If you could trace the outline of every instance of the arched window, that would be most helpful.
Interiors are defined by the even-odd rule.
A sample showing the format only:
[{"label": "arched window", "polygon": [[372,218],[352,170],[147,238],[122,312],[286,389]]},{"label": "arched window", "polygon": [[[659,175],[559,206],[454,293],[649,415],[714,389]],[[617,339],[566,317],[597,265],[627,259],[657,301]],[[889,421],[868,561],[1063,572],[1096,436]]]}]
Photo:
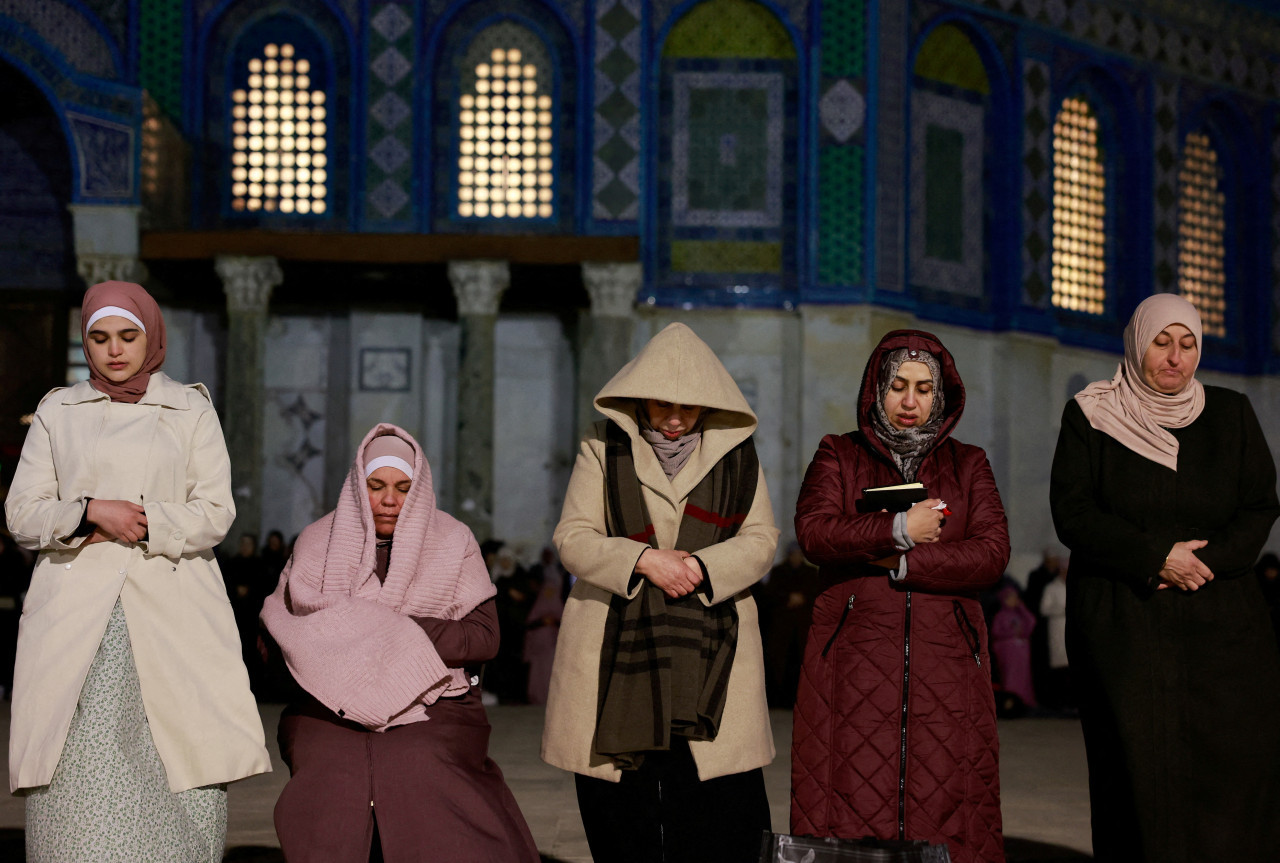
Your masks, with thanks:
[{"label": "arched window", "polygon": [[1178,291],[1195,306],[1200,313],[1204,332],[1215,337],[1226,337],[1225,256],[1224,246],[1225,212],[1225,194],[1223,190],[1223,170],[1216,150],[1207,134],[1202,131],[1188,134],[1184,144],[1179,169],[1178,247]]},{"label": "arched window", "polygon": [[486,29],[476,36],[463,60],[457,105],[456,216],[467,219],[549,219],[555,216],[556,102],[550,57],[545,45],[532,31],[508,19]]},{"label": "arched window", "polygon": [[230,206],[234,212],[324,215],[329,208],[327,94],[313,79],[313,58],[290,41],[267,42],[243,66],[231,96],[231,163]]},{"label": "arched window", "polygon": [[979,302],[984,290],[984,253],[988,212],[984,168],[992,87],[981,56],[964,30],[953,24],[942,24],[931,31],[918,51],[912,71],[909,241],[910,283],[931,300],[958,294]]},{"label": "arched window", "polygon": [[1101,316],[1106,309],[1106,225],[1107,185],[1097,116],[1083,96],[1064,99],[1053,128],[1052,301],[1054,307]]}]

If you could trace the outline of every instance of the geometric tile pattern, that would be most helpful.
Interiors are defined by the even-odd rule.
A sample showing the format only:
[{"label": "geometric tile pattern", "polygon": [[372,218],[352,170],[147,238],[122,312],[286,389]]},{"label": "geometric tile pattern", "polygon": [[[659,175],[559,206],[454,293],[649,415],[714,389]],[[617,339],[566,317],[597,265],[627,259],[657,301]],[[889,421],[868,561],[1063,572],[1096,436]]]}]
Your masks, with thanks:
[{"label": "geometric tile pattern", "polygon": [[818,169],[821,180],[818,218],[819,230],[818,283],[825,286],[851,286],[863,283],[865,196],[865,146],[860,144],[844,146],[829,146],[821,148],[818,159]]},{"label": "geometric tile pattern", "polygon": [[415,50],[414,3],[397,0],[379,0],[370,4],[367,30],[369,66],[365,102],[368,107],[365,136],[368,159],[366,167],[364,222],[367,227],[391,228],[404,225],[412,220],[413,138],[412,105],[415,76],[412,72]]},{"label": "geometric tile pattern", "polygon": [[821,135],[818,144],[818,225],[817,284],[829,287],[850,287],[864,283],[866,209],[865,205],[867,128],[865,124],[867,36],[867,0],[851,0],[847,2],[824,4],[821,33],[821,68],[819,112]]},{"label": "geometric tile pattern", "polygon": [[906,206],[905,193],[907,176],[906,103],[909,46],[907,30],[908,3],[889,3],[880,5],[880,31],[877,42],[880,77],[877,96],[879,114],[876,119],[877,154],[875,227],[877,272],[871,275],[877,291],[899,295],[905,290],[904,248],[906,225]]},{"label": "geometric tile pattern", "polygon": [[[811,0],[775,0],[770,4],[760,4],[767,7],[775,7],[771,12],[792,25],[799,34],[807,33]],[[651,0],[651,21],[655,31],[662,26],[668,23],[673,11],[684,3],[684,0]],[[835,8],[862,4],[863,0],[840,0],[840,2],[823,4],[823,27],[827,26],[827,20]],[[725,27],[733,27],[735,22],[725,22]],[[686,9],[684,15],[692,10]]]},{"label": "geometric tile pattern", "polygon": [[673,77],[674,101],[672,107],[672,221],[674,225],[732,228],[780,228],[782,219],[784,118],[783,111],[784,77],[782,73],[678,72]]},{"label": "geometric tile pattern", "polygon": [[1022,254],[1022,303],[1029,306],[1045,307],[1050,299],[1052,168],[1052,113],[1049,66],[1042,61],[1028,58],[1023,61],[1023,74],[1022,221],[1023,231]]},{"label": "geometric tile pattern", "polygon": [[911,96],[910,204],[908,222],[911,285],[979,299],[983,293],[984,180],[983,175],[985,105],[981,102],[916,87]]},{"label": "geometric tile pattern", "polygon": [[60,0],[42,0],[35,2],[28,0],[0,0],[0,14],[33,30],[61,54],[65,60],[80,72],[104,78],[114,78],[117,72],[111,44],[89,23],[81,12]]},{"label": "geometric tile pattern", "polygon": [[1176,292],[1178,253],[1177,235],[1178,213],[1178,165],[1180,148],[1178,138],[1178,83],[1174,80],[1160,76],[1154,81],[1153,198],[1154,251],[1153,256],[1154,293]]},{"label": "geometric tile pattern", "polygon": [[80,186],[78,193],[83,198],[130,198],[134,192],[135,130],[130,126],[68,111],[66,115],[75,140],[80,164]]},{"label": "geometric tile pattern", "polygon": [[140,82],[168,117],[177,119],[182,117],[183,44],[183,10],[181,5],[164,0],[141,0],[138,28],[139,32]]},{"label": "geometric tile pattern", "polygon": [[1139,5],[1125,0],[978,0],[984,5],[1057,29],[1086,42],[1168,67],[1184,74],[1209,79],[1274,98],[1280,95],[1280,33],[1274,25],[1274,18],[1262,12],[1243,8],[1241,4],[1187,2],[1183,0],[1147,0]]},{"label": "geometric tile pattern", "polygon": [[821,127],[839,144],[845,144],[862,129],[866,112],[866,101],[858,88],[847,79],[838,79],[820,98],[818,108]]},{"label": "geometric tile pattern", "polygon": [[642,0],[601,0],[596,5],[594,27],[595,38],[592,173],[592,217],[597,220],[617,222],[635,222],[639,216],[640,187],[641,113],[640,109],[643,74],[643,33],[641,29]]}]

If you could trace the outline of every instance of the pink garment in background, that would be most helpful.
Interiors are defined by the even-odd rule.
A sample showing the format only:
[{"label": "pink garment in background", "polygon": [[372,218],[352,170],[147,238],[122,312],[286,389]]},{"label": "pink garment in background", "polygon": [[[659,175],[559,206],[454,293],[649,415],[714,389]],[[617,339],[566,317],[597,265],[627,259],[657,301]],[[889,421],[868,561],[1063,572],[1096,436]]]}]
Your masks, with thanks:
[{"label": "pink garment in background", "polygon": [[562,595],[564,572],[557,561],[545,564],[542,570],[542,582],[527,619],[523,658],[529,666],[527,693],[528,703],[541,705],[547,702],[560,621],[564,610]]},{"label": "pink garment in background", "polygon": [[1020,601],[1014,606],[1002,605],[995,615],[991,627],[991,647],[996,656],[1002,684],[1005,690],[1017,695],[1029,707],[1036,706],[1031,665],[1030,638],[1036,622],[1035,615]]}]

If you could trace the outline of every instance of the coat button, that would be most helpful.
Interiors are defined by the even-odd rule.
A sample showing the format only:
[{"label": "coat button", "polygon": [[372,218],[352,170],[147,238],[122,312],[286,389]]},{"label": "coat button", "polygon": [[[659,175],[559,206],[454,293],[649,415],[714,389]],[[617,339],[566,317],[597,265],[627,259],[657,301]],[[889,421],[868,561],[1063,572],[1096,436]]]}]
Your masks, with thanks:
[{"label": "coat button", "polygon": [[127,568],[123,568],[118,570],[119,575],[120,574],[127,574]]},{"label": "coat button", "polygon": [[65,566],[65,570],[69,570],[72,568],[72,564],[68,562]]}]

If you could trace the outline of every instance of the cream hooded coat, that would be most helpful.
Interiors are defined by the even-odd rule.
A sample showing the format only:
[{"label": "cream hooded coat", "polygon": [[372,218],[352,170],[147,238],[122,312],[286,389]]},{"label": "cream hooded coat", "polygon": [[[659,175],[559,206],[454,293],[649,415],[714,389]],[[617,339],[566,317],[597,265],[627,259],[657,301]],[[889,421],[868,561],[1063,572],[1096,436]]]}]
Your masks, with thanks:
[{"label": "cream hooded coat", "polygon": [[[636,470],[660,548],[673,549],[688,495],[726,453],[753,434],[758,422],[732,378],[709,347],[686,326],[677,322],[662,330],[595,397],[595,407],[622,427],[631,438]],[[605,500],[605,422],[598,422],[582,442],[554,538],[565,569],[577,577],[563,614],[552,674],[542,745],[542,758],[552,766],[617,782],[622,774],[612,763],[592,754],[603,636],[611,595],[636,597],[641,586],[629,587],[636,562],[648,544],[607,534]],[[775,753],[765,698],[762,651],[756,607],[748,589],[768,572],[773,563],[778,535],[762,471],[750,511],[735,537],[707,548],[692,550],[702,561],[709,575],[710,593],[700,595],[704,603],[736,602],[739,621],[738,639],[720,731],[714,741],[692,741],[690,747],[701,780],[742,772],[770,764]],[[646,398],[713,408],[706,418],[700,444],[673,481],[668,479],[648,443],[639,435],[633,400]]]},{"label": "cream hooded coat", "polygon": [[[261,723],[250,689],[231,608],[212,548],[222,540],[234,520],[229,460],[218,419],[203,385],[183,385],[155,372],[139,404],[114,403],[87,382],[51,391],[37,408],[5,506],[8,526],[18,544],[40,553],[21,616],[15,673],[9,754],[11,791],[49,784],[59,760],[78,698],[118,596],[122,603],[151,733],[173,792],[234,780],[271,770]],[[81,521],[87,497],[142,502],[148,522],[148,540],[134,545],[108,541],[84,546],[84,538],[70,538]]]}]

